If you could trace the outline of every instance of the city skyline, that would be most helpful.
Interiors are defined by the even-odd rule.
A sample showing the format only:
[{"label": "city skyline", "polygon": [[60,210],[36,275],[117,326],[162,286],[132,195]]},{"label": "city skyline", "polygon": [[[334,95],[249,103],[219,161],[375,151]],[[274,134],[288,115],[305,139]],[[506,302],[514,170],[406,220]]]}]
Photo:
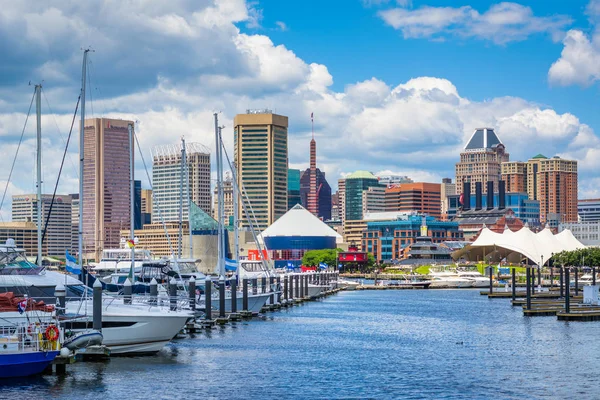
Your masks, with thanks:
[{"label": "city skyline", "polygon": [[[226,147],[233,148],[233,116],[247,108],[269,107],[290,118],[289,168],[305,169],[307,162],[305,147],[310,138],[310,114],[314,111],[315,137],[319,144],[319,163],[335,190],[337,177],[359,170],[410,176],[414,181],[435,182],[452,175],[455,156],[478,126],[493,126],[511,152],[511,160],[525,161],[537,153],[579,160],[580,198],[598,197],[596,169],[600,120],[588,105],[595,91],[595,66],[582,71],[574,45],[596,54],[591,37],[596,25],[595,2],[535,5],[478,1],[459,7],[438,8],[436,2],[414,1],[403,7],[392,1],[349,1],[346,12],[368,27],[352,46],[338,38],[328,48],[322,44],[308,48],[305,40],[319,35],[298,5],[284,5],[268,0],[250,3],[239,0],[190,7],[164,5],[153,10],[136,9],[136,5],[122,5],[106,11],[118,16],[132,10],[156,24],[149,26],[136,19],[126,26],[115,18],[103,26],[77,6],[68,9],[59,2],[30,9],[15,3],[6,7],[40,16],[51,7],[73,32],[67,41],[64,30],[53,32],[25,23],[18,38],[14,31],[0,30],[0,34],[9,45],[0,88],[4,102],[0,103],[0,131],[6,144],[0,166],[6,171],[24,121],[30,94],[27,82],[43,79],[49,107],[43,104],[45,193],[53,180],[79,87],[80,49],[83,43],[90,43],[96,52],[91,55],[92,100],[88,106],[89,117],[102,116],[140,121],[135,127],[148,164],[152,146],[171,143],[185,132],[186,140],[202,143],[214,149],[211,112],[220,109]],[[72,145],[59,192],[76,193],[76,140]],[[8,195],[33,191],[29,170],[17,171]],[[429,9],[461,16],[453,24],[444,19],[439,26],[431,26],[419,16]],[[366,52],[364,40],[379,39],[352,69],[336,59]],[[176,53],[189,48],[195,49],[187,55],[190,67],[178,72]],[[13,44],[39,51],[33,59],[23,57]],[[334,7],[311,7],[314,18],[324,17]],[[49,54],[35,39],[43,36],[55,50]],[[510,14],[521,22],[503,25],[499,16]],[[171,49],[151,45],[157,39],[178,44]],[[485,35],[476,29],[485,21],[495,21]],[[140,158],[136,156],[136,177],[145,177]],[[474,54],[487,57],[486,68],[479,68]],[[27,140],[21,154],[33,154],[32,143]],[[167,15],[181,17],[171,25],[162,22]],[[335,27],[348,32],[347,22],[335,21]],[[148,44],[151,56],[140,53],[139,46]],[[382,57],[391,58],[388,66],[376,63]],[[525,143],[539,146],[530,154]],[[577,75],[567,73],[564,66],[572,66]],[[6,14],[7,27],[12,27],[12,16]],[[119,46],[109,46],[119,34]],[[143,34],[126,29],[132,24]],[[213,47],[198,44],[215,40]],[[399,64],[398,52],[408,61]],[[3,210],[4,219],[11,213],[8,207]],[[151,57],[162,52],[172,57]],[[30,140],[31,123],[25,133]],[[462,62],[449,54],[460,54]],[[210,65],[207,55],[217,61]]]}]

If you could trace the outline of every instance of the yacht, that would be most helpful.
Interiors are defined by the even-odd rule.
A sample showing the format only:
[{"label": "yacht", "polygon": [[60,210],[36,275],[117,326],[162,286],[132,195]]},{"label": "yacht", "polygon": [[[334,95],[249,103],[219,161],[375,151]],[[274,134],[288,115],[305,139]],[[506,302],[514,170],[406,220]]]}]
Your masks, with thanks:
[{"label": "yacht", "polygon": [[480,288],[489,287],[489,281],[490,283],[489,277],[486,277],[477,271],[473,270],[468,271],[457,271],[458,276],[466,279],[472,282],[471,286],[476,288]]},{"label": "yacht", "polygon": [[[102,333],[104,337],[104,342],[111,350],[111,354],[126,354],[149,353],[158,351],[185,326],[187,321],[194,315],[188,311],[171,311],[168,305],[151,305],[143,300],[138,304],[124,304],[122,298],[103,295]],[[5,245],[0,245],[0,292],[9,292],[25,295],[38,301],[44,301],[48,304],[55,304],[54,292],[57,286],[64,285],[67,299],[65,316],[73,320],[67,323],[67,329],[81,331],[91,328],[93,319],[92,310],[91,290],[80,281],[68,275],[46,270],[28,262],[23,249],[16,248],[13,240],[9,239]],[[12,312],[3,314],[0,326],[7,324],[12,325],[21,321],[27,321],[31,316],[27,313]]]},{"label": "yacht", "polygon": [[341,278],[338,278],[336,282],[338,288],[345,290],[355,290],[360,286],[360,282],[353,280]]},{"label": "yacht", "polygon": [[[119,248],[117,249],[107,249],[103,250],[100,261],[93,266],[90,272],[99,277],[105,277],[114,274],[124,273],[125,274],[129,273],[131,268],[131,250],[126,248]],[[152,254],[149,250],[139,249],[135,249],[134,254],[134,272],[138,274],[141,272],[142,264],[145,262],[152,260]]]},{"label": "yacht", "polygon": [[472,287],[473,281],[465,277],[460,277],[456,272],[447,271],[443,271],[439,272],[430,272],[431,281],[430,288],[465,288]]}]

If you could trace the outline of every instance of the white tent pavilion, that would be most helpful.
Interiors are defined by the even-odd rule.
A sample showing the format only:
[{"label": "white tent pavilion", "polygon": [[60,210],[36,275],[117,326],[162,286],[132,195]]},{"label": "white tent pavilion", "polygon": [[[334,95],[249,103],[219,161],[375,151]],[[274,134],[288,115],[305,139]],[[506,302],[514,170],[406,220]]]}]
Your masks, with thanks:
[{"label": "white tent pavilion", "polygon": [[524,259],[528,259],[536,265],[542,266],[555,254],[562,251],[570,251],[585,248],[573,235],[568,229],[556,235],[547,227],[539,233],[534,233],[526,226],[515,233],[506,228],[503,233],[494,232],[484,226],[476,240],[470,244],[452,254],[454,260],[464,257],[471,261],[499,262],[505,259],[513,263],[519,263]]}]

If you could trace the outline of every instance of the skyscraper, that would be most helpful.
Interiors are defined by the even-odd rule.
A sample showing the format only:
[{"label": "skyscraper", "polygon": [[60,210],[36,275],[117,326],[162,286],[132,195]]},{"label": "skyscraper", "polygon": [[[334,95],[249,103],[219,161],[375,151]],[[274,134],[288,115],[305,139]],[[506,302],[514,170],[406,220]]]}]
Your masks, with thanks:
[{"label": "skyscraper", "polygon": [[446,221],[448,212],[449,206],[448,196],[456,195],[456,184],[452,182],[452,178],[443,178],[442,183],[440,187],[441,211],[441,218]]},{"label": "skyscraper", "polygon": [[502,164],[502,179],[506,181],[508,192],[522,193],[526,192],[530,200],[538,200],[540,204],[540,220],[541,224],[550,223],[553,227],[562,222],[576,222],[578,218],[577,201],[578,176],[577,171],[577,160],[566,160],[559,157],[548,158],[541,153],[524,162],[506,162]]},{"label": "skyscraper", "polygon": [[[562,222],[576,222],[578,219],[578,184],[577,161],[573,160],[566,160],[559,157],[546,158],[540,155],[535,158],[528,161],[528,187],[531,191],[528,190],[529,198],[540,201],[540,219],[542,223],[550,223],[555,226]],[[531,181],[535,182],[533,185]]]},{"label": "skyscraper", "polygon": [[288,210],[295,206],[297,204],[302,204],[302,200],[300,194],[300,169],[288,169]]},{"label": "skyscraper", "polygon": [[[257,220],[252,222],[254,227],[261,231],[265,229],[287,211],[288,193],[288,154],[287,139],[288,117],[274,114],[269,110],[247,110],[247,114],[237,114],[234,119],[234,157],[237,170],[236,176],[240,187],[244,189],[248,201],[247,206],[252,209]],[[241,227],[249,227],[248,217],[243,211],[241,202],[239,212]]]},{"label": "skyscraper", "polygon": [[[50,208],[52,200],[52,194],[47,195],[42,195],[41,201],[42,205],[42,222],[41,229],[44,230],[47,223],[47,230],[44,240],[43,250],[48,251],[43,254],[45,256],[64,256],[66,250],[71,248],[71,216],[72,208],[71,204],[72,200],[70,196],[66,195],[57,195],[52,206],[52,211],[50,215]],[[37,201],[36,194],[24,194],[12,196],[12,222],[32,222],[37,225]]]},{"label": "skyscraper", "polygon": [[338,219],[342,221],[342,223],[346,220],[345,213],[345,178],[338,179]]},{"label": "skyscraper", "polygon": [[505,147],[500,140],[492,128],[478,128],[474,132],[460,156],[460,162],[456,164],[456,187],[457,193],[463,193],[463,185],[466,181],[471,183],[471,188],[475,188],[475,182],[481,182],[483,187],[483,193],[487,193],[487,189],[486,182],[490,181],[494,182],[494,190],[498,191],[498,183],[501,177],[501,163],[509,161],[509,154],[505,152]]},{"label": "skyscraper", "polygon": [[379,186],[379,181],[372,173],[365,171],[357,171],[345,178],[345,221],[352,220],[361,220],[363,216],[363,199],[364,191],[374,186]]},{"label": "skyscraper", "polygon": [[103,249],[118,247],[120,242],[120,230],[129,226],[131,213],[130,206],[130,155],[134,148],[134,143],[129,142],[128,125],[134,125],[132,121],[103,118],[85,119],[84,140],[83,185],[83,250],[87,258],[99,260]]},{"label": "skyscraper", "polygon": [[183,195],[183,221],[188,219],[188,197],[206,213],[211,214],[211,180],[210,154],[208,148],[199,143],[186,143],[186,167],[183,171],[183,194],[181,190],[182,164],[181,144],[157,146],[153,150],[153,161],[152,178],[153,182],[152,223],[158,223],[164,221],[179,221],[180,199]]},{"label": "skyscraper", "polygon": [[416,183],[408,183],[396,185],[386,189],[385,194],[385,211],[394,212],[409,212],[414,211],[422,214],[426,214],[439,219],[441,216],[441,194],[441,185],[436,183],[428,183],[418,182]]}]

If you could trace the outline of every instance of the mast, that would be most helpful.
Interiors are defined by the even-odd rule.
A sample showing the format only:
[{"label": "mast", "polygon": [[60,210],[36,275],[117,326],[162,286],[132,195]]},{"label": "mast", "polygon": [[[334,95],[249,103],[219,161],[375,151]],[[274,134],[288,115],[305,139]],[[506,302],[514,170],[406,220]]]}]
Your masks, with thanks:
[{"label": "mast", "polygon": [[238,220],[239,216],[238,207],[238,195],[236,164],[234,161],[232,171],[232,180],[233,208],[234,216],[233,220],[234,226],[234,258],[237,263],[237,267],[235,273],[236,278],[238,277],[239,267],[239,227]]},{"label": "mast", "polygon": [[218,223],[218,249],[217,270],[220,276],[221,275],[223,260],[223,245],[222,247],[223,237],[221,228],[220,211],[220,194],[221,190],[220,179],[220,174],[219,174],[221,163],[220,156],[221,154],[219,150],[220,146],[220,139],[218,121],[218,114],[214,112],[215,145],[216,154],[217,174],[217,197],[218,217],[217,215]]},{"label": "mast", "polygon": [[224,217],[224,202],[223,179],[223,172],[222,137],[221,133],[222,131],[222,127],[219,127],[218,132],[218,145],[217,149],[218,159],[218,167],[217,171],[218,175],[218,207],[219,229],[222,233],[221,246],[221,255],[220,268],[219,272],[220,276],[220,280],[224,280],[225,276],[225,265],[224,260],[226,253],[225,240]]},{"label": "mast", "polygon": [[41,174],[41,116],[41,84],[35,85],[36,99],[36,109],[37,131],[37,199],[36,197],[37,205],[37,263],[38,267],[42,268],[42,213]]},{"label": "mast", "polygon": [[135,192],[134,169],[134,153],[133,140],[134,142],[133,133],[133,124],[128,124],[128,136],[130,148],[130,229],[131,251],[131,273],[130,271],[132,285],[135,281],[135,237],[134,233],[135,225]]},{"label": "mast", "polygon": [[181,154],[180,175],[180,186],[179,219],[179,229],[178,252],[178,258],[182,258],[182,248],[183,226],[183,186],[184,170],[185,148],[185,141],[183,137],[181,138],[182,144]]},{"label": "mast", "polygon": [[83,199],[84,177],[84,139],[85,117],[85,103],[86,81],[86,75],[87,57],[90,50],[86,49],[83,54],[82,73],[81,100],[80,138],[80,145],[79,154],[80,158],[79,171],[79,206],[78,237],[78,260],[79,264],[83,269]]}]

